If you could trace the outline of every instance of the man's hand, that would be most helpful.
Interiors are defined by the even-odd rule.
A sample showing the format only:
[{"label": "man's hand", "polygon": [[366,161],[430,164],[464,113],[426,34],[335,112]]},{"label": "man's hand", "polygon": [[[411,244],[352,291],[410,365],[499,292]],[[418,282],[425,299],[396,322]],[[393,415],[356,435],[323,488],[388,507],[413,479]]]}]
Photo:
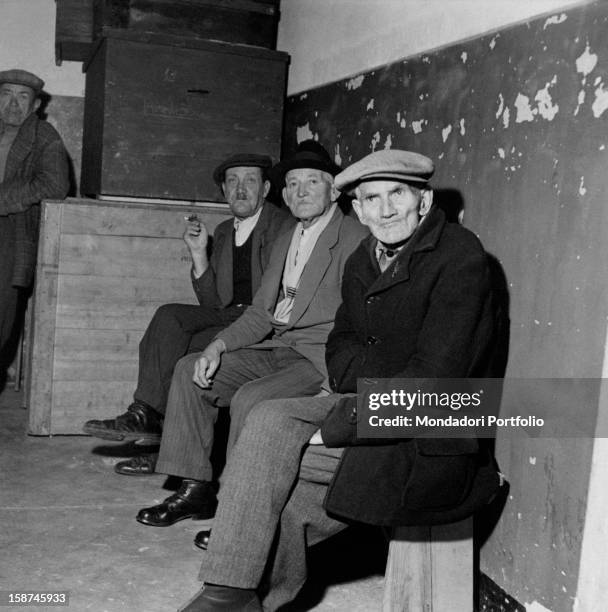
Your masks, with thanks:
[{"label": "man's hand", "polygon": [[321,429],[318,429],[313,435],[310,439],[309,442],[310,445],[322,445],[324,444],[321,433]]},{"label": "man's hand", "polygon": [[195,214],[185,218],[186,222],[186,227],[182,238],[188,247],[192,259],[195,277],[198,278],[207,270],[209,264],[207,254],[207,248],[209,236],[206,226]]},{"label": "man's hand", "polygon": [[221,356],[226,349],[224,342],[220,339],[216,339],[207,346],[199,358],[196,362],[194,367],[193,380],[195,384],[204,389],[211,387],[212,378],[220,364],[221,360]]}]

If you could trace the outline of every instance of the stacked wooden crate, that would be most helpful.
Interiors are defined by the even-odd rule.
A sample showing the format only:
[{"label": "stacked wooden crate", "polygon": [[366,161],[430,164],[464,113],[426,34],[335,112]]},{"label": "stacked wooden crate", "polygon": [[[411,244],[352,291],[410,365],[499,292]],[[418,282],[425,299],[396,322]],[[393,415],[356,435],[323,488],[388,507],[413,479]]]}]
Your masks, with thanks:
[{"label": "stacked wooden crate", "polygon": [[212,233],[218,223],[229,217],[228,210],[215,206],[176,206],[126,202],[108,202],[90,199],[69,199],[62,202],[43,202],[34,309],[35,328],[30,358],[32,366],[27,403],[30,409],[29,432],[36,435],[81,433],[83,422],[91,418],[113,417],[131,402],[137,378],[138,344],[156,308],[165,303],[196,303],[190,280],[190,258],[182,237],[185,215],[196,212]]}]

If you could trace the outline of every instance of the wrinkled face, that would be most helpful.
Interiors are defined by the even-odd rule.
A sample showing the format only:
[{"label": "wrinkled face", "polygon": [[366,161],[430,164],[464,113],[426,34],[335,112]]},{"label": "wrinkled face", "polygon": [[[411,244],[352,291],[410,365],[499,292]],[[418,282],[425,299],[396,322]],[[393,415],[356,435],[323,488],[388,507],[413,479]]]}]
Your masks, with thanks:
[{"label": "wrinkled face", "polygon": [[226,201],[229,205],[234,216],[241,219],[254,215],[261,207],[270,188],[270,182],[264,180],[261,168],[248,166],[236,166],[226,170],[222,188]]},{"label": "wrinkled face", "polygon": [[418,226],[421,220],[428,212],[432,203],[432,191],[428,189],[420,189],[401,182],[390,180],[362,182],[356,189],[356,197],[353,201],[353,207],[361,222],[369,227],[372,234],[381,242],[387,245],[393,245],[404,241],[410,237]]},{"label": "wrinkled face", "polygon": [[294,216],[303,222],[305,226],[312,223],[330,208],[332,204],[338,197],[338,193],[333,185],[333,177],[328,173],[317,169],[297,168],[287,172],[285,178],[285,186],[282,191],[284,200]]},{"label": "wrinkled face", "polygon": [[5,124],[13,126],[21,126],[31,113],[38,109],[40,102],[36,97],[34,90],[29,87],[23,85],[8,83],[4,83],[0,85],[0,118]]}]

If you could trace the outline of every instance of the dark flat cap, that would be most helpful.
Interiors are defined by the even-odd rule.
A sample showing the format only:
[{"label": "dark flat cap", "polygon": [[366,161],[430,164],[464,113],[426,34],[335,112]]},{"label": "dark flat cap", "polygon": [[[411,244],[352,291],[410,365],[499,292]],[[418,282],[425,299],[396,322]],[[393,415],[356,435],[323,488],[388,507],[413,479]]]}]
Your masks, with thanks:
[{"label": "dark flat cap", "polygon": [[271,172],[272,181],[276,188],[283,188],[286,173],[290,170],[300,168],[310,168],[324,171],[334,176],[340,172],[341,168],[333,161],[325,148],[316,141],[309,139],[301,142],[293,155],[275,165]]},{"label": "dark flat cap", "polygon": [[257,167],[262,168],[263,171],[268,171],[272,165],[272,161],[269,156],[252,153],[239,153],[228,158],[216,167],[213,173],[213,180],[219,187],[224,180],[225,176],[225,171],[230,168],[239,166],[248,167]]},{"label": "dark flat cap", "polygon": [[17,84],[27,86],[34,90],[35,93],[39,93],[44,87],[44,81],[32,73],[26,71],[21,69],[11,69],[0,72],[0,84],[8,83],[13,84]]},{"label": "dark flat cap", "polygon": [[340,191],[350,192],[361,182],[372,180],[394,180],[424,184],[429,180],[434,171],[434,165],[431,159],[419,153],[401,150],[394,150],[388,149],[372,153],[351,165],[335,177],[335,185]]}]

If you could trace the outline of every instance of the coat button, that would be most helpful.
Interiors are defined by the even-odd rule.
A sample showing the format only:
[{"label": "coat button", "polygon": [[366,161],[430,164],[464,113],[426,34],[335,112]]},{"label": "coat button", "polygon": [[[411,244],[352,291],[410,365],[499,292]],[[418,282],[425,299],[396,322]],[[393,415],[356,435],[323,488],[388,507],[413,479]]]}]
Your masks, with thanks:
[{"label": "coat button", "polygon": [[380,340],[376,337],[374,336],[368,336],[367,339],[367,344],[369,345],[373,345],[377,344]]},{"label": "coat button", "polygon": [[349,422],[352,424],[356,424],[357,422],[357,409],[355,405],[352,410],[349,416]]}]

